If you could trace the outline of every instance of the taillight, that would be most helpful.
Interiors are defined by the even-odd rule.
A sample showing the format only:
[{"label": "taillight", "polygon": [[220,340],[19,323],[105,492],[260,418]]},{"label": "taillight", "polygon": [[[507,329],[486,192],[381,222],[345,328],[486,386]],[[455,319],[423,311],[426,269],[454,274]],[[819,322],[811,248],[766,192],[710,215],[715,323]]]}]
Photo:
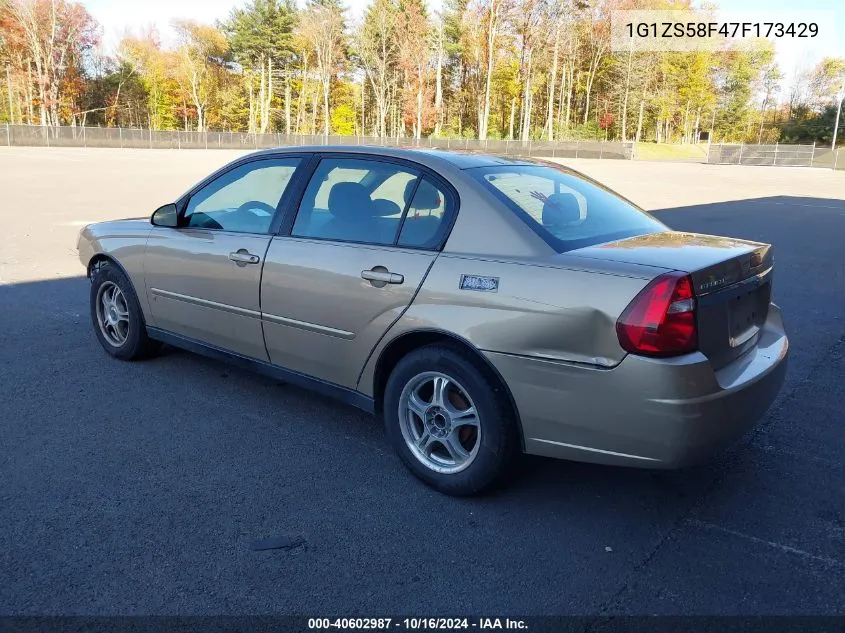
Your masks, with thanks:
[{"label": "taillight", "polygon": [[661,275],[648,284],[633,300],[618,319],[616,326],[619,343],[627,351],[634,354],[663,357],[685,354],[696,350],[698,345],[696,322],[696,302],[690,276],[681,272],[672,272]]}]

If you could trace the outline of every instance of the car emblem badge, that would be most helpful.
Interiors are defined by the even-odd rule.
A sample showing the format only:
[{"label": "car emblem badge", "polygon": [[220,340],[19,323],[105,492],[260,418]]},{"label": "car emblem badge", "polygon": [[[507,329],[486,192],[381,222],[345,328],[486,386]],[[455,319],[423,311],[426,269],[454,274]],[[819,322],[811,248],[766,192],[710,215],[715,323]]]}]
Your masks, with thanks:
[{"label": "car emblem badge", "polygon": [[467,290],[485,292],[497,292],[499,285],[499,277],[494,277],[471,275],[461,275],[459,288],[462,290]]}]

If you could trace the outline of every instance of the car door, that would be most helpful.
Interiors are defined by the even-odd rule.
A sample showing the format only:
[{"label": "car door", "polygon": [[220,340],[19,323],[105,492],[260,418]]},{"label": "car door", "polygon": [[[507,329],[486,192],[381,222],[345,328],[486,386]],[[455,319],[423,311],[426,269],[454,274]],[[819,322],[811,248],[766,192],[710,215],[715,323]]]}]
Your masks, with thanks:
[{"label": "car door", "polygon": [[144,262],[146,285],[151,313],[156,327],[251,358],[268,361],[261,322],[260,281],[264,258],[271,240],[271,227],[298,166],[303,159],[299,157],[281,157],[256,160],[234,167],[203,186],[191,195],[180,214],[178,228],[155,227],[149,238]]},{"label": "car door", "polygon": [[457,205],[457,197],[443,180],[414,166],[365,156],[361,157],[324,156],[314,170],[287,234],[274,238],[267,253],[262,283],[262,303],[266,346],[272,363],[339,385],[352,388],[372,348],[412,300],[439,252]]}]

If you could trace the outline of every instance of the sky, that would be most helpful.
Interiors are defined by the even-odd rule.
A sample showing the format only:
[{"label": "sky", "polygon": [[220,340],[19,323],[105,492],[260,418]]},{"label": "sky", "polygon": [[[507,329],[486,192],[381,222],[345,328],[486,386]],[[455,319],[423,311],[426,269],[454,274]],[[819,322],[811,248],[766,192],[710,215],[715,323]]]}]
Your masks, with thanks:
[{"label": "sky", "polygon": [[[110,53],[128,27],[138,32],[150,25],[155,25],[165,42],[174,36],[168,24],[175,18],[189,18],[208,23],[227,17],[232,7],[244,5],[246,0],[80,0],[103,27],[104,52]],[[749,19],[764,21],[767,12],[790,11],[795,20],[801,20],[802,11],[830,11],[835,20],[835,25],[819,25],[829,29],[835,26],[836,34],[818,41],[808,40],[781,40],[776,43],[778,63],[788,82],[803,67],[811,67],[824,56],[845,56],[845,0],[735,0],[716,0],[722,10],[747,12]],[[354,21],[360,19],[369,0],[345,0]],[[428,0],[429,8],[436,11],[440,8],[442,0]],[[701,0],[695,0],[694,5],[701,6]]]}]

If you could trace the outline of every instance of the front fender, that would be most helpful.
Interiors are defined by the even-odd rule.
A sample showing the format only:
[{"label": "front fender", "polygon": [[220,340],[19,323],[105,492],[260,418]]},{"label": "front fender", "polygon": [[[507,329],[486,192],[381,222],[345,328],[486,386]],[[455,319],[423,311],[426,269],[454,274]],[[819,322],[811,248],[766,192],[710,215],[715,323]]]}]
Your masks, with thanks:
[{"label": "front fender", "polygon": [[148,222],[129,220],[88,225],[79,232],[77,240],[77,250],[80,261],[86,270],[86,274],[90,273],[91,264],[98,258],[108,259],[115,263],[129,279],[148,325],[154,326],[145,289],[144,268],[144,260],[147,241],[152,228]]}]

